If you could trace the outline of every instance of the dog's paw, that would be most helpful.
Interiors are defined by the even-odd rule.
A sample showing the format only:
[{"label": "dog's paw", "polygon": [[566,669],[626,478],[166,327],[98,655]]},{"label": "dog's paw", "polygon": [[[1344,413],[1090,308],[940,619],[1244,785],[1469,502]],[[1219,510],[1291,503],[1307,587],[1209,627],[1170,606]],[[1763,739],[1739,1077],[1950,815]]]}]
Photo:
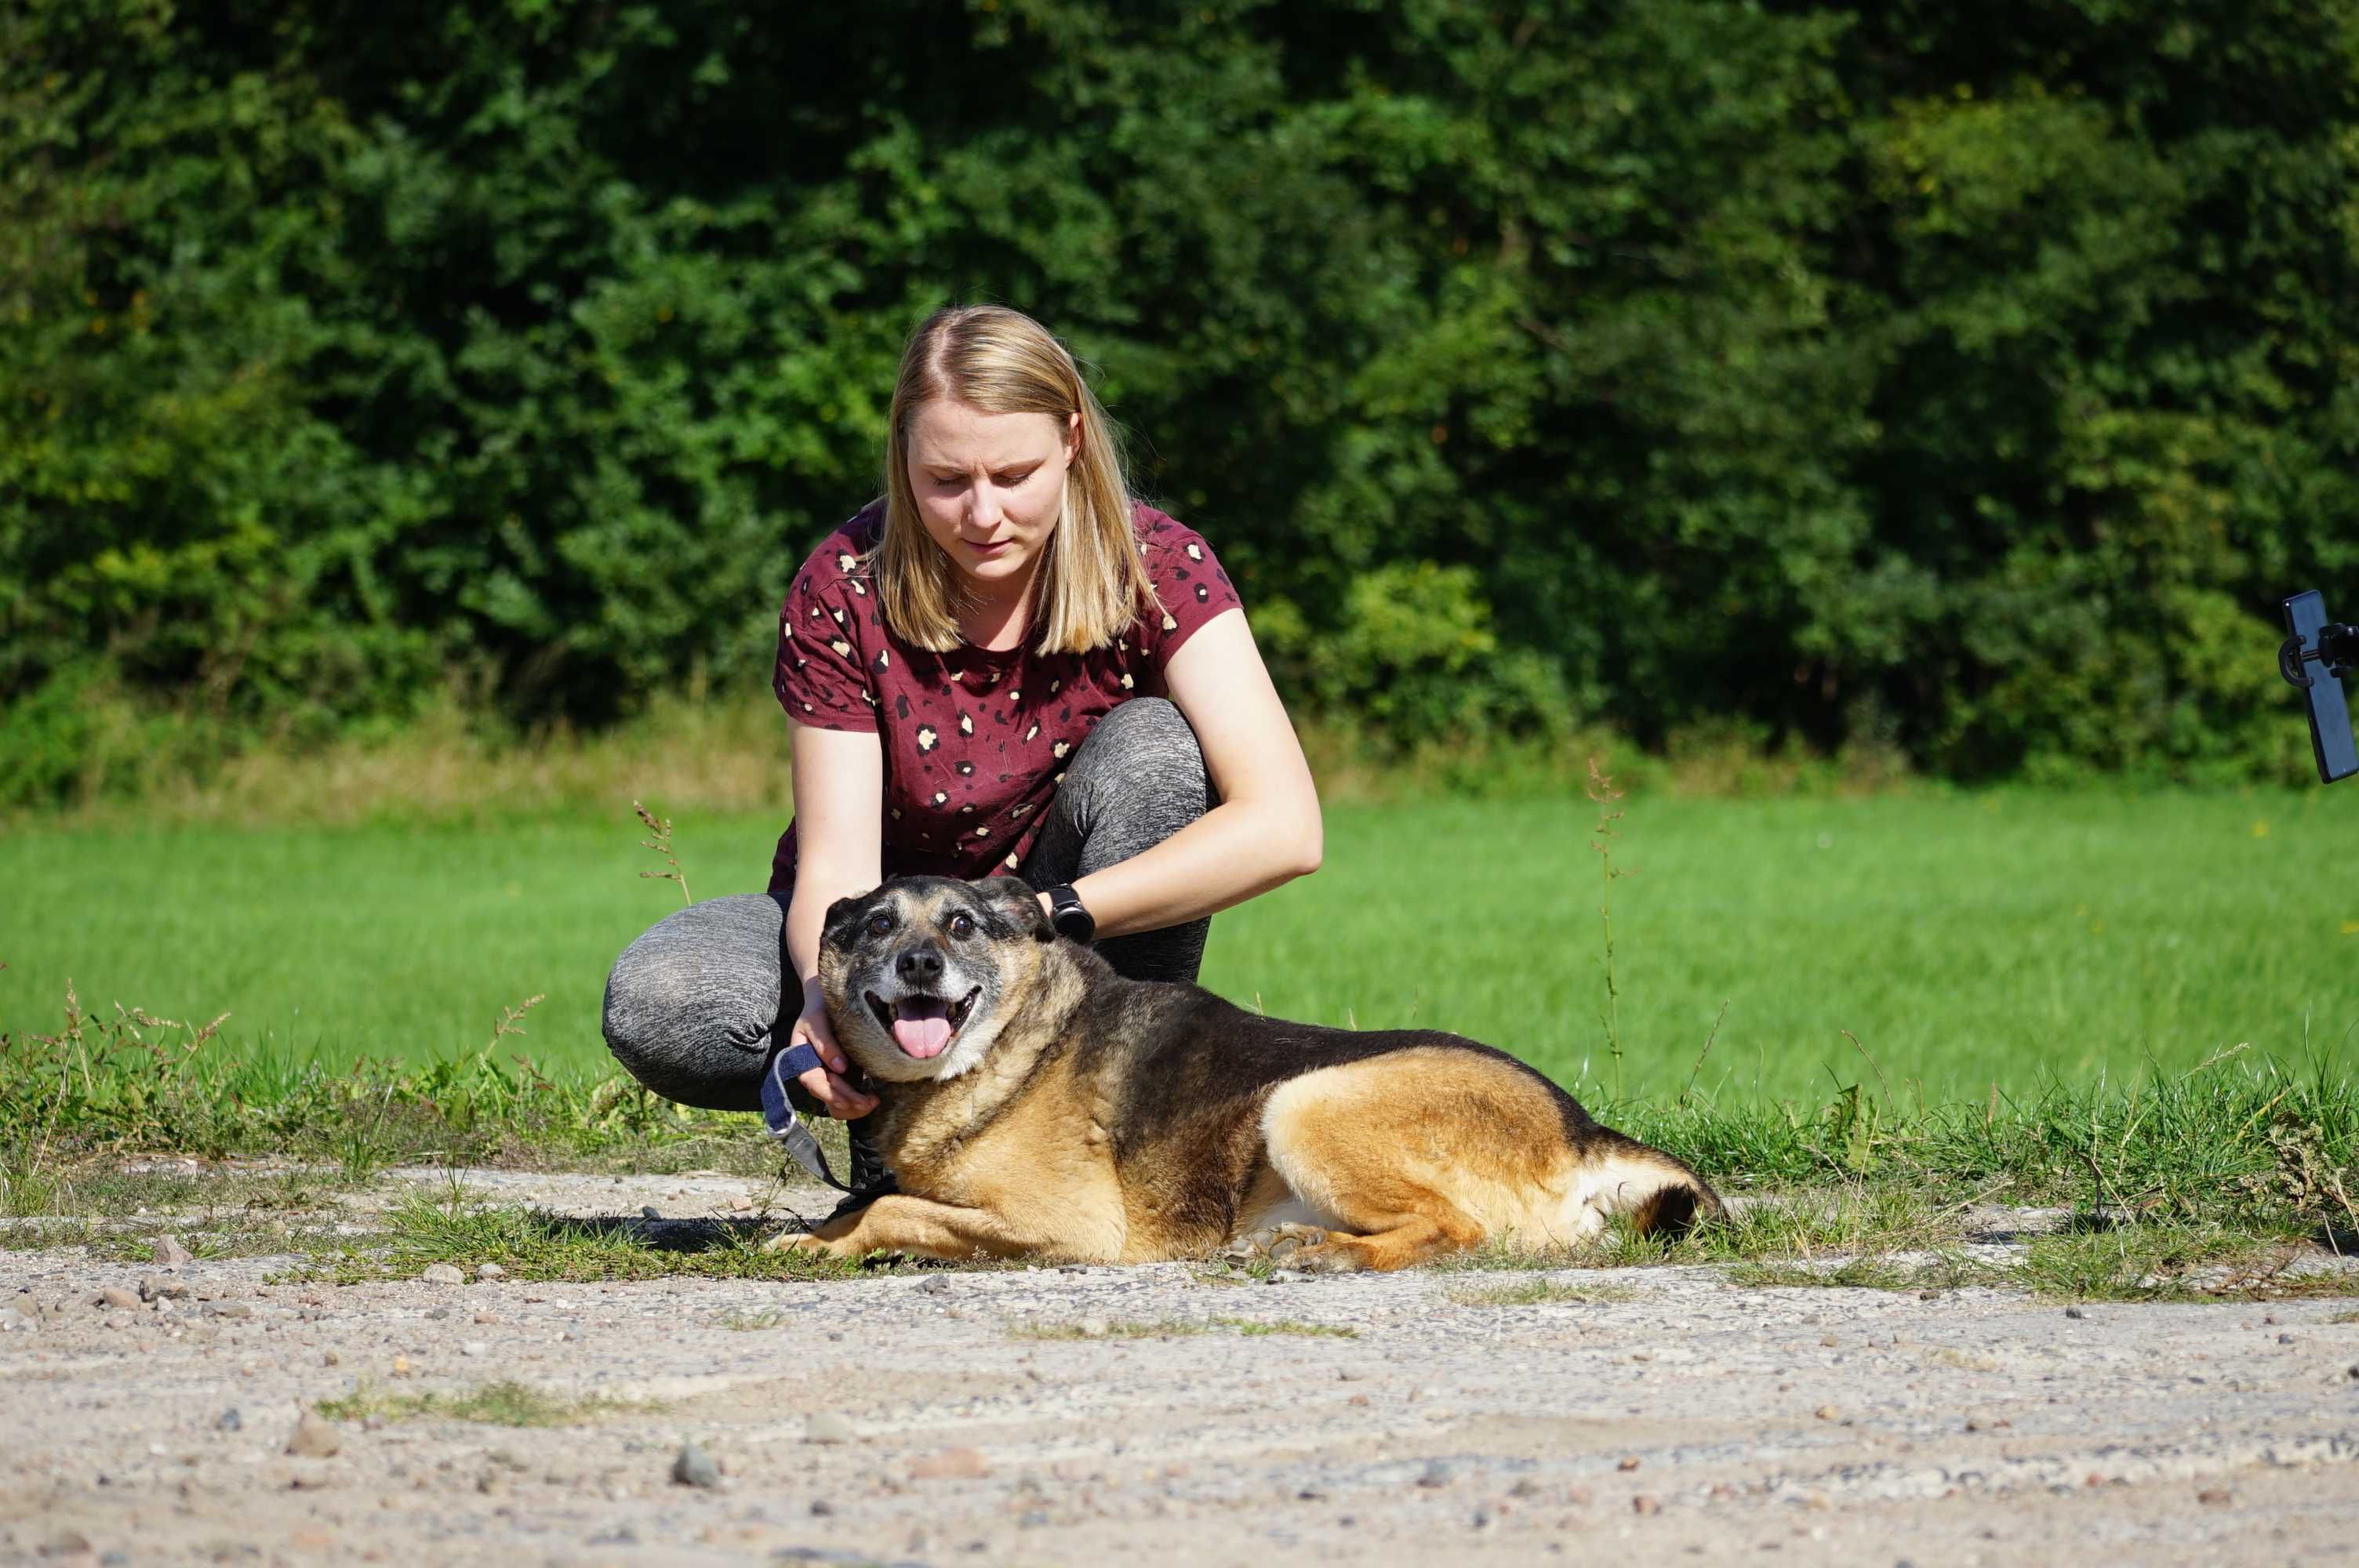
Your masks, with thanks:
[{"label": "dog's paw", "polygon": [[1295,1223],[1288,1223],[1261,1228],[1234,1238],[1221,1256],[1240,1262],[1267,1261],[1282,1266],[1299,1266],[1300,1254],[1324,1247],[1329,1240],[1329,1233],[1320,1227]]},{"label": "dog's paw", "polygon": [[835,1244],[811,1233],[786,1233],[770,1238],[762,1244],[760,1250],[768,1253],[799,1253],[810,1255],[835,1257],[843,1255]]},{"label": "dog's paw", "polygon": [[1364,1249],[1355,1242],[1329,1233],[1319,1242],[1303,1245],[1285,1260],[1287,1267],[1312,1273],[1344,1273],[1361,1271],[1369,1266]]}]

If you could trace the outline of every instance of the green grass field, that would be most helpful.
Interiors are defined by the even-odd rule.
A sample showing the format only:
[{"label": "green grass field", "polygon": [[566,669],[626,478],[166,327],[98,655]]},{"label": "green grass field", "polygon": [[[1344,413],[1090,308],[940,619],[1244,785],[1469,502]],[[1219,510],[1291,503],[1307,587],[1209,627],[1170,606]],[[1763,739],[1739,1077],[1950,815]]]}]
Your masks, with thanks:
[{"label": "green grass field", "polygon": [[[1697,1087],[1725,1101],[1825,1094],[1880,1070],[1897,1099],[1954,1100],[2187,1067],[2240,1044],[2293,1065],[2342,1066],[2359,1016],[2359,792],[2247,794],[1893,795],[1859,800],[1709,801],[1651,796],[1628,802],[1614,850],[1614,925],[1627,1091],[1667,1098],[1685,1085],[1724,1001],[1727,1012]],[[431,1058],[483,1046],[506,1006],[545,993],[514,1047],[556,1069],[603,1070],[597,1012],[605,966],[625,942],[679,902],[625,811],[605,819],[520,820],[495,826],[125,829],[21,827],[0,838],[0,1032],[52,1028],[69,979],[88,1008],[120,1002],[182,1019],[231,1011],[222,1048]],[[1319,1022],[1452,1029],[1514,1050],[1576,1089],[1609,1090],[1593,806],[1577,799],[1553,804],[1465,803],[1331,809],[1326,870],[1217,921],[1205,981],[1242,1003]],[[778,823],[770,817],[683,821],[677,849],[699,897],[759,889]]]}]

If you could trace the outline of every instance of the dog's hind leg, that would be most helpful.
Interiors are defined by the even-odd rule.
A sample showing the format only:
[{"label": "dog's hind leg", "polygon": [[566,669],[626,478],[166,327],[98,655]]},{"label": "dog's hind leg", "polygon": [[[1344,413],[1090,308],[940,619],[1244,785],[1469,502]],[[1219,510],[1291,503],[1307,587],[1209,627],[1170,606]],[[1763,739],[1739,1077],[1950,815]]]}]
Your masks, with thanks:
[{"label": "dog's hind leg", "polygon": [[1270,1165],[1303,1206],[1334,1219],[1333,1228],[1279,1225],[1265,1246],[1269,1255],[1291,1267],[1325,1271],[1397,1270],[1480,1243],[1487,1233],[1484,1222],[1461,1204],[1443,1171],[1418,1147],[1435,1131],[1431,1105],[1400,1098],[1373,1063],[1319,1071],[1289,1082],[1271,1096],[1262,1125]]}]

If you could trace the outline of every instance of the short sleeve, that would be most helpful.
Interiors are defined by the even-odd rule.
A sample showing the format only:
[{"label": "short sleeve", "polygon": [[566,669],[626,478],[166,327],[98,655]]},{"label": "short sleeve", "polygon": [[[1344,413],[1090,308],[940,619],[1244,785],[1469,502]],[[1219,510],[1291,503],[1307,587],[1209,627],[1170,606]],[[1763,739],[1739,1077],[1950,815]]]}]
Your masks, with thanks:
[{"label": "short sleeve", "polygon": [[867,630],[857,608],[866,600],[850,599],[840,581],[832,589],[820,583],[814,568],[808,565],[798,575],[782,605],[774,690],[789,719],[819,729],[875,732],[880,725],[860,645]]},{"label": "short sleeve", "polygon": [[1241,608],[1241,600],[1225,570],[1200,535],[1159,512],[1142,507],[1136,519],[1145,565],[1161,604],[1161,611],[1149,611],[1143,620],[1140,641],[1159,668],[1201,627],[1229,610]]}]

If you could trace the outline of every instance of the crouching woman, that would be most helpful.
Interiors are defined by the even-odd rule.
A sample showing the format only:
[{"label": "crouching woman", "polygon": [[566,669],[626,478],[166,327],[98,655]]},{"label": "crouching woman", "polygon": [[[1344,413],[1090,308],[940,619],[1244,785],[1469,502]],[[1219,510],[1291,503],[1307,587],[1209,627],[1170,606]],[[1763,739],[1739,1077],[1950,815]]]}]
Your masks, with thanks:
[{"label": "crouching woman", "polygon": [[831,535],[798,570],[782,607],[775,687],[788,721],[795,816],[778,844],[767,894],[716,898],[673,914],[626,948],[607,982],[603,1033],[617,1059],[652,1090],[690,1105],[755,1111],[772,1053],[807,1045],[817,1060],[797,1082],[829,1114],[853,1120],[853,1203],[891,1188],[855,1120],[875,1108],[832,1035],[816,977],[820,932],[828,905],[897,875],[1023,876],[1065,935],[1093,943],[1118,971],[1136,979],[1194,980],[1212,914],[1316,869],[1323,841],[1319,804],[1302,751],[1250,634],[1234,587],[1201,535],[1129,495],[1105,416],[1065,347],[1024,314],[986,307],[943,309],[923,322],[906,346],[892,397],[883,496]]}]

